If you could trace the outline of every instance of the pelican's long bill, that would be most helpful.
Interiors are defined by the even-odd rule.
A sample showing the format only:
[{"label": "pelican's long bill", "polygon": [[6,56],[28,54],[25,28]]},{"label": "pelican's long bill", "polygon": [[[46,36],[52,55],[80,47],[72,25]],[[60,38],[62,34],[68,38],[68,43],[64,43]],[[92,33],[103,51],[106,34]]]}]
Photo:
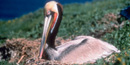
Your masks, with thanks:
[{"label": "pelican's long bill", "polygon": [[46,42],[48,35],[51,25],[51,23],[52,15],[48,15],[50,16],[45,16],[44,25],[43,33],[42,38],[40,50],[40,54],[39,58],[42,58],[44,47],[45,49]]}]

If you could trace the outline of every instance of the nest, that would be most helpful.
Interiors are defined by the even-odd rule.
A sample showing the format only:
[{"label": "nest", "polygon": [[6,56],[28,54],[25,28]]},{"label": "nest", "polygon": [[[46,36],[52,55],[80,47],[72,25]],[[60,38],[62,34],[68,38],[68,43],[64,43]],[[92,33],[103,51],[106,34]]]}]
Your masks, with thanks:
[{"label": "nest", "polygon": [[[10,39],[6,40],[6,41],[5,45],[1,46],[0,49],[1,47],[0,54],[1,52],[0,57],[1,57],[0,60],[8,60],[10,62],[17,62],[17,64],[22,63],[24,63],[26,65],[33,65],[37,64],[35,65],[39,64],[37,65],[44,64],[60,64],[60,62],[56,61],[50,61],[43,59],[38,59],[39,52],[41,41],[41,37],[40,39],[32,40],[27,39],[23,38],[16,38],[18,39],[14,39],[8,40]],[[66,40],[62,39],[64,38],[58,37],[55,42],[56,44],[56,46],[61,45],[61,43],[64,43],[71,40],[71,39]]]}]

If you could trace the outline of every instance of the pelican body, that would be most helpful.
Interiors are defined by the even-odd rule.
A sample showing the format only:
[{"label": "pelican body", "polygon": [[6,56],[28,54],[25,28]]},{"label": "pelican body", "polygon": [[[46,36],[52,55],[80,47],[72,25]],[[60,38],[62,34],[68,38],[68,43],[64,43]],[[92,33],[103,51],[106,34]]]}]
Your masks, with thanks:
[{"label": "pelican body", "polygon": [[98,59],[103,58],[101,57],[106,57],[115,52],[115,53],[119,53],[121,51],[119,50],[114,46],[108,43],[92,37],[90,36],[79,36],[77,37],[73,40],[63,44],[59,46],[55,46],[55,40],[58,30],[60,24],[62,19],[63,10],[62,5],[57,2],[53,1],[49,1],[51,2],[46,3],[45,8],[45,12],[44,10],[45,15],[44,24],[43,34],[41,44],[39,56],[40,59],[44,59],[43,58],[50,60],[56,60],[66,63],[73,63],[80,64],[90,62],[94,62]]}]

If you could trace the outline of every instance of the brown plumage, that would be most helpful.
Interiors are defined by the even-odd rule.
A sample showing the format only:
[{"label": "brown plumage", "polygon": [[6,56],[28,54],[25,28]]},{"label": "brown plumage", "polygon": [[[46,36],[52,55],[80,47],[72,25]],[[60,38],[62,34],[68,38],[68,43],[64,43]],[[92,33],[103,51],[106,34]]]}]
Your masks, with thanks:
[{"label": "brown plumage", "polygon": [[106,57],[112,54],[113,53],[118,53],[121,51],[119,50],[114,46],[108,43],[92,37],[90,36],[79,36],[77,37],[73,40],[56,47],[55,48],[55,44],[54,41],[57,34],[58,30],[62,17],[62,13],[63,9],[61,5],[58,3],[54,1],[52,1],[48,2],[45,6],[45,18],[43,34],[42,39],[40,51],[39,58],[44,58],[50,60],[56,60],[66,63],[75,63],[80,64],[90,62],[94,62],[98,59]]}]

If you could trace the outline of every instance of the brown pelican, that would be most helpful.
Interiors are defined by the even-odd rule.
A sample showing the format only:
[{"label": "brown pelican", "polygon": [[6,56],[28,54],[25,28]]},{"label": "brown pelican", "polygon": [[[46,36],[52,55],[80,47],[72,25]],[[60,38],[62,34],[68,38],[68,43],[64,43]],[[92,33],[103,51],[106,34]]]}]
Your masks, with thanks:
[{"label": "brown pelican", "polygon": [[73,40],[69,42],[68,42],[56,47],[54,42],[57,34],[60,23],[62,19],[62,15],[63,11],[62,5],[54,1],[49,1],[51,2],[46,3],[45,7],[45,11],[44,14],[45,12],[44,26],[42,40],[41,44],[39,57],[40,59],[45,58],[49,60],[56,60],[66,63],[75,63],[80,64],[89,62],[93,62],[100,58],[108,56],[113,53],[115,52],[118,53],[121,51],[119,50],[114,46],[98,39],[94,38],[90,36],[79,36],[77,37]]}]

